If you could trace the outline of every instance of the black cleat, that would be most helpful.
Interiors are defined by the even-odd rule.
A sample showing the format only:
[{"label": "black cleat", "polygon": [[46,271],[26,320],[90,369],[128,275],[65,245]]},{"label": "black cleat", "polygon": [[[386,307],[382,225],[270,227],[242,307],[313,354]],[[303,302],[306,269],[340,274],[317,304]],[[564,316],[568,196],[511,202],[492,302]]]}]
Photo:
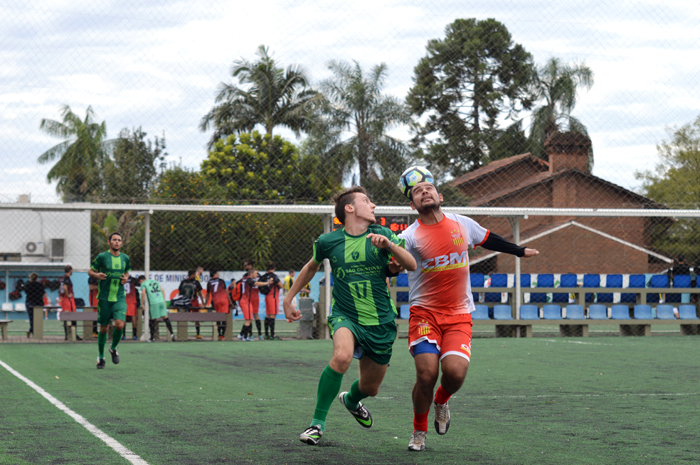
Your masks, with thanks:
[{"label": "black cleat", "polygon": [[339,396],[339,400],[348,411],[352,415],[360,425],[366,428],[370,428],[373,424],[373,420],[371,415],[367,408],[360,402],[355,410],[350,410],[346,405],[344,401],[345,396],[348,392],[341,392]]},{"label": "black cleat", "polygon": [[105,367],[105,360],[104,358],[100,359],[98,357],[96,368],[99,369],[104,369]]},{"label": "black cleat", "polygon": [[111,355],[113,364],[119,364],[119,360],[120,361],[118,353],[116,349],[111,349],[110,347],[109,351],[110,355]]}]

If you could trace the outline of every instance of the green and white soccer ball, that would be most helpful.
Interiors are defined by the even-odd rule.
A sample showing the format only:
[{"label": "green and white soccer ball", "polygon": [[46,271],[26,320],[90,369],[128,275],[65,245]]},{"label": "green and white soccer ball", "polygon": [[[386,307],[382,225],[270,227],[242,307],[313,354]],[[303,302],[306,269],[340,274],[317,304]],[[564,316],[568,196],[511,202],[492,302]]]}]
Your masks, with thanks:
[{"label": "green and white soccer ball", "polygon": [[419,182],[425,182],[434,183],[434,178],[430,171],[424,167],[418,166],[412,166],[403,172],[400,177],[400,187],[403,193],[408,198],[412,200],[411,193],[412,188]]}]

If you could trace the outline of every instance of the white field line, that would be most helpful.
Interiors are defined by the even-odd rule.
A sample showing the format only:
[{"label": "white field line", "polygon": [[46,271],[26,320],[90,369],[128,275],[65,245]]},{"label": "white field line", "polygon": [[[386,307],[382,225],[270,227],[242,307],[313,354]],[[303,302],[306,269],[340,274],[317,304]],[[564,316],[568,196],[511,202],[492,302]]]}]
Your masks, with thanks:
[{"label": "white field line", "polygon": [[56,407],[71,417],[78,423],[85,428],[92,434],[104,442],[121,456],[133,464],[138,465],[148,465],[148,463],[137,455],[122,445],[117,441],[86,420],[86,419],[69,408],[67,406],[30,380],[25,377],[0,360],[0,365],[45,398]]}]

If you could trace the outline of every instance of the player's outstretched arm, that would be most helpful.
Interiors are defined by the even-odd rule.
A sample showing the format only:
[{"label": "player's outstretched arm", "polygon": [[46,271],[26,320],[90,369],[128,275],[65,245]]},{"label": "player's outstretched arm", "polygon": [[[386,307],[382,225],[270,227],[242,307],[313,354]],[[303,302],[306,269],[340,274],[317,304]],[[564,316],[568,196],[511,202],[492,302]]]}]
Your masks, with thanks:
[{"label": "player's outstretched arm", "polygon": [[411,271],[415,271],[417,267],[417,263],[411,254],[402,247],[395,244],[385,235],[371,233],[366,236],[376,248],[389,249],[398,263],[405,269]]},{"label": "player's outstretched arm", "polygon": [[529,258],[537,255],[540,253],[536,249],[526,248],[507,241],[502,237],[490,231],[486,241],[481,246],[489,250],[511,254],[525,258]]},{"label": "player's outstretched arm", "polygon": [[283,308],[285,312],[285,316],[288,320],[295,321],[299,320],[301,316],[300,312],[296,309],[295,300],[296,296],[311,280],[322,264],[314,262],[313,257],[302,269],[290,289],[285,296],[283,303]]}]

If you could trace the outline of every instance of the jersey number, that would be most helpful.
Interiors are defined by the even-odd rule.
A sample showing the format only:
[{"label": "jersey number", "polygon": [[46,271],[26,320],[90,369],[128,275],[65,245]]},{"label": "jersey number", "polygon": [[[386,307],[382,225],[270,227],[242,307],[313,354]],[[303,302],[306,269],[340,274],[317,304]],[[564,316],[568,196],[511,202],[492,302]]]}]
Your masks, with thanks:
[{"label": "jersey number", "polygon": [[370,285],[369,281],[359,281],[351,284],[350,286],[354,291],[354,299],[367,299],[368,287]]},{"label": "jersey number", "polygon": [[158,283],[154,282],[150,284],[151,291],[152,293],[156,293],[160,291],[160,287]]}]

